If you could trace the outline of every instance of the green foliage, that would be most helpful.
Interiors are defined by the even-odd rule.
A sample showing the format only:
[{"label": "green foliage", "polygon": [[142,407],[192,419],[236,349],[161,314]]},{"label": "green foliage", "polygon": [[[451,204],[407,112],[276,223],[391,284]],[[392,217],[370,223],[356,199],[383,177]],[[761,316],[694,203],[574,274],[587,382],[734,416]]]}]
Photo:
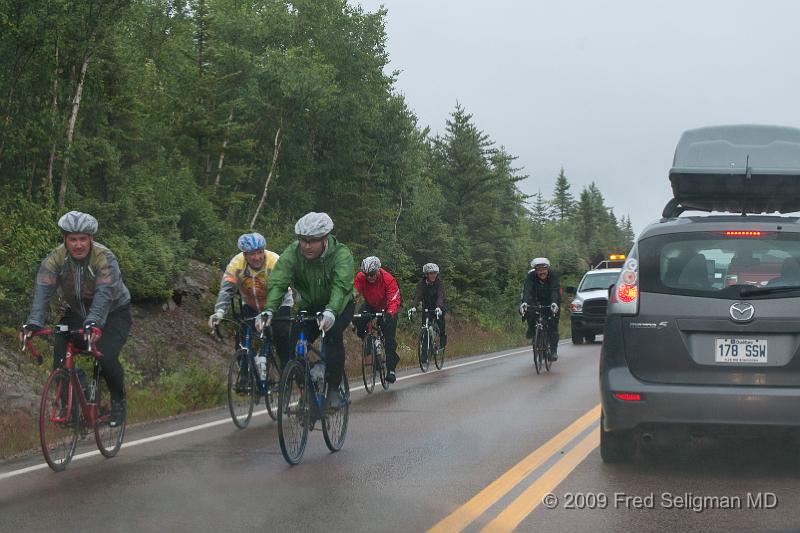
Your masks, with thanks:
[{"label": "green foliage", "polygon": [[[341,0],[207,0],[175,3],[138,0],[90,1],[76,7],[64,1],[0,2],[0,124],[0,202],[6,215],[0,223],[0,313],[19,315],[27,307],[37,263],[60,238],[54,224],[60,212],[75,208],[94,213],[101,223],[97,238],[118,256],[124,279],[136,300],[169,297],[173,281],[190,257],[223,266],[234,252],[237,235],[255,229],[265,234],[271,249],[280,251],[293,240],[293,222],[308,210],[329,212],[336,224],[335,235],[350,246],[357,260],[376,253],[398,279],[407,302],[425,262],[439,263],[454,313],[488,326],[508,325],[530,257],[547,254],[566,278],[577,276],[604,253],[627,248],[633,237],[629,219],[617,220],[594,183],[575,200],[563,168],[557,176],[552,200],[535,194],[530,212],[517,183],[526,177],[514,165],[515,157],[484,133],[460,104],[452,111],[443,134],[431,137],[394,88],[394,75],[387,74],[385,10],[370,13]],[[73,105],[87,53],[90,57],[79,107]],[[73,111],[78,112],[71,142],[66,134]],[[55,208],[62,182],[66,189],[64,208]],[[263,194],[266,198],[250,228]]]},{"label": "green foliage", "polygon": [[42,207],[18,195],[7,191],[4,193],[0,192],[0,212],[5,213],[0,219],[0,312],[19,324],[24,318],[24,310],[29,307],[33,281],[40,263],[49,250],[59,242],[60,235],[55,224],[55,214],[53,210]]}]

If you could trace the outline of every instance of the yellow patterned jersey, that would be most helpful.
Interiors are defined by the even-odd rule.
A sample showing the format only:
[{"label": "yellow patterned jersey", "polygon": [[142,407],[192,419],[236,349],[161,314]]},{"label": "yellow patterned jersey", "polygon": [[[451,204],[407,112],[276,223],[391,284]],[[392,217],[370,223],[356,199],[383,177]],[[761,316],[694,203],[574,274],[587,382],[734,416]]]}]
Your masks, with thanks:
[{"label": "yellow patterned jersey", "polygon": [[[265,250],[265,261],[262,269],[256,270],[248,265],[243,252],[234,256],[227,266],[222,278],[220,289],[214,311],[222,310],[226,313],[230,307],[231,299],[238,289],[244,304],[259,312],[264,309],[269,285],[269,277],[278,259],[278,254],[271,251]],[[292,305],[291,289],[284,296],[283,305]]]}]

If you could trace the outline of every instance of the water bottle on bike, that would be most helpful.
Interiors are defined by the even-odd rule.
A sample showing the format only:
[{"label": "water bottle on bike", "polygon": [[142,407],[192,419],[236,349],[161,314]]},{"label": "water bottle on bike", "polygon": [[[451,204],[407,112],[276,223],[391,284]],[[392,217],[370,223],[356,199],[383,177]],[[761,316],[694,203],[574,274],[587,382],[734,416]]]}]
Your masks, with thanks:
[{"label": "water bottle on bike", "polygon": [[325,362],[320,361],[310,368],[310,373],[316,392],[316,402],[318,406],[324,405],[325,381]]}]

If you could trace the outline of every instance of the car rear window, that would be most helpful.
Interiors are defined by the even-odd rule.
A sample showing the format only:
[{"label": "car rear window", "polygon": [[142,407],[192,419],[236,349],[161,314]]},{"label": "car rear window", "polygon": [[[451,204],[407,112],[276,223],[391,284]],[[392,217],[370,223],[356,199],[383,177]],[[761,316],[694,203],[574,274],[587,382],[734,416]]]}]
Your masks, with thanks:
[{"label": "car rear window", "polygon": [[[754,288],[800,287],[800,235],[793,233],[765,232],[741,232],[730,234],[723,232],[696,232],[662,235],[642,240],[639,244],[641,291],[646,292],[670,293],[723,298],[738,298],[744,288],[746,293]],[[760,297],[798,297],[798,291],[761,291]]]}]

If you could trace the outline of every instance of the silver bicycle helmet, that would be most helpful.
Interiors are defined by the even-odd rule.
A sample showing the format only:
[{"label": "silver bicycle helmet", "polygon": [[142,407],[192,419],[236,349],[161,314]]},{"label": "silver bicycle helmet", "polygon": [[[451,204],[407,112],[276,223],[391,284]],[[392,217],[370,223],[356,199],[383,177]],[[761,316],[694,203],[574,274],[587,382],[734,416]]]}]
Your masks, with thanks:
[{"label": "silver bicycle helmet", "polygon": [[361,271],[365,274],[369,275],[370,274],[377,273],[381,267],[381,263],[378,257],[374,256],[370,256],[365,258],[362,262],[361,267]]},{"label": "silver bicycle helmet", "polygon": [[295,225],[295,234],[300,237],[305,237],[318,238],[323,237],[332,231],[334,225],[330,216],[325,213],[310,212],[299,219]]},{"label": "silver bicycle helmet", "polygon": [[92,215],[76,211],[70,211],[61,217],[58,222],[59,228],[65,233],[80,233],[94,235],[98,229],[98,221]]},{"label": "silver bicycle helmet", "polygon": [[422,270],[424,274],[431,272],[439,273],[439,268],[437,264],[433,263],[427,263],[423,266]]}]

